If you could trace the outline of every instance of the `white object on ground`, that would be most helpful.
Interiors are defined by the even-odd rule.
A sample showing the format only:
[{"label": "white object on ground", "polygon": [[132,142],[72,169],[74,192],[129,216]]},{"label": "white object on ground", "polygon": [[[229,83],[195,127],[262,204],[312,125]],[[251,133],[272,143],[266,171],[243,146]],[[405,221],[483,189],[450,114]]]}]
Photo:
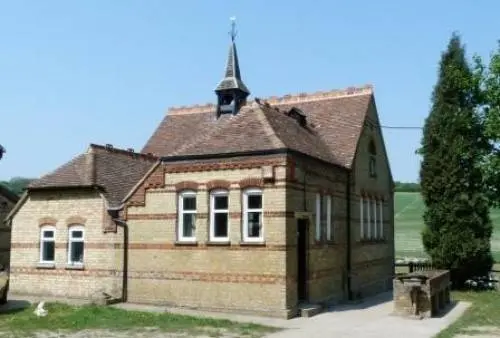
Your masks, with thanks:
[{"label": "white object on ground", "polygon": [[37,306],[37,307],[34,312],[35,315],[39,317],[43,317],[47,315],[48,313],[48,312],[44,307],[45,302],[43,301],[41,301]]}]

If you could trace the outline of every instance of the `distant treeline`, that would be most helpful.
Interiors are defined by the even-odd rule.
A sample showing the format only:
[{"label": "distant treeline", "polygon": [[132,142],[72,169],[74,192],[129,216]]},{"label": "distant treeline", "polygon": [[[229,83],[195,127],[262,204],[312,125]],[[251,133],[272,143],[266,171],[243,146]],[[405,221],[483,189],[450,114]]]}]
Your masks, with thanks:
[{"label": "distant treeline", "polygon": [[402,182],[396,181],[395,184],[395,191],[398,192],[420,192],[421,190],[420,184],[419,183],[407,182]]},{"label": "distant treeline", "polygon": [[8,181],[0,181],[0,184],[6,187],[16,194],[21,195],[26,186],[34,179],[29,178],[19,177],[15,177]]}]

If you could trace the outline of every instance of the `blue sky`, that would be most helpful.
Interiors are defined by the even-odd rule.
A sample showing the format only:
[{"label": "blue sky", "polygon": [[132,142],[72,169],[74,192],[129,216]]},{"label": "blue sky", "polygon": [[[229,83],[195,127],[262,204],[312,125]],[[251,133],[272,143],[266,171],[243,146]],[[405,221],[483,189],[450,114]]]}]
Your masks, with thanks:
[{"label": "blue sky", "polygon": [[[0,163],[0,180],[16,176],[36,177],[51,171],[86,149],[89,143],[111,143],[118,147],[132,147],[139,151],[163,117],[168,107],[216,101],[213,90],[223,73],[229,39],[229,17],[236,16],[239,34],[237,39],[242,75],[253,96],[262,97],[340,88],[369,83],[374,85],[377,104],[382,124],[394,126],[421,126],[429,110],[431,90],[435,82],[439,57],[453,31],[460,31],[470,57],[474,52],[487,57],[500,37],[500,2],[460,0],[451,1],[326,1],[265,0],[243,1],[92,0],[80,1],[0,1],[0,142],[8,151]],[[421,131],[384,129],[384,134],[395,180],[417,180],[420,159],[414,153],[420,142]]]}]

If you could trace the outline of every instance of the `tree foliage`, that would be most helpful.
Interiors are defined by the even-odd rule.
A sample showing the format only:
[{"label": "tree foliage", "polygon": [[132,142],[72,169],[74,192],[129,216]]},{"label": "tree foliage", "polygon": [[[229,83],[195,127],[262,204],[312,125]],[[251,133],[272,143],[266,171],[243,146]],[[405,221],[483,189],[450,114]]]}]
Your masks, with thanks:
[{"label": "tree foliage", "polygon": [[405,182],[395,181],[395,192],[420,192],[421,188],[419,183],[409,182]]},{"label": "tree foliage", "polygon": [[423,199],[426,207],[424,214],[425,227],[422,236],[424,247],[432,259],[434,265],[439,268],[450,269],[454,287],[462,287],[466,280],[474,276],[482,276],[488,273],[493,262],[490,247],[490,239],[492,231],[488,200],[484,193],[484,182],[480,163],[489,149],[480,118],[476,112],[480,92],[477,78],[473,75],[465,56],[465,51],[457,34],[453,34],[446,50],[441,57],[438,79],[433,91],[431,111],[425,121],[420,151],[422,158],[420,173],[420,181]]},{"label": "tree foliage", "polygon": [[14,177],[8,181],[0,181],[0,184],[3,185],[13,192],[18,195],[21,195],[24,190],[26,187],[33,179],[21,177]]},{"label": "tree foliage", "polygon": [[490,200],[493,205],[500,206],[500,40],[497,46],[497,50],[490,55],[489,63],[486,65],[479,56],[475,57],[474,75],[480,86],[480,100],[478,103],[478,110],[483,120],[485,135],[489,142],[492,150],[486,155],[482,164],[483,171],[485,182],[487,186]]}]

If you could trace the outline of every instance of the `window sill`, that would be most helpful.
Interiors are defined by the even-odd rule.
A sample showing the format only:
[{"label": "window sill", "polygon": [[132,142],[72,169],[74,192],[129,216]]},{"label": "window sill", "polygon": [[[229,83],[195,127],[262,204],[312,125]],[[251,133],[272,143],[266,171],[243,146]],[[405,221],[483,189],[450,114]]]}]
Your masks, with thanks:
[{"label": "window sill", "polygon": [[230,241],[210,241],[205,244],[208,246],[229,246],[231,245]]},{"label": "window sill", "polygon": [[198,242],[196,240],[192,241],[184,240],[180,240],[182,241],[175,241],[174,245],[175,244],[177,246],[197,246],[198,244]]},{"label": "window sill", "polygon": [[265,247],[266,245],[265,241],[240,241],[239,244],[241,246],[250,246],[259,247],[257,246]]},{"label": "window sill", "polygon": [[82,264],[69,264],[67,265],[66,265],[65,269],[68,270],[85,270],[84,265]]},{"label": "window sill", "polygon": [[36,268],[39,269],[55,269],[55,263],[37,263]]},{"label": "window sill", "polygon": [[385,239],[363,239],[359,241],[363,244],[382,244],[387,242],[387,240]]}]

